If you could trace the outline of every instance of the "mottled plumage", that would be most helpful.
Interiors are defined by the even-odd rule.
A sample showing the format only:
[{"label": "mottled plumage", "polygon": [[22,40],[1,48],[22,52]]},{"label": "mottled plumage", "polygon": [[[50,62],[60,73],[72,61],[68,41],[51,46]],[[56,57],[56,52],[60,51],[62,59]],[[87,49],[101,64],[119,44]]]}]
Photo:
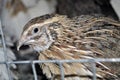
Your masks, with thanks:
[{"label": "mottled plumage", "polygon": [[[18,49],[23,45],[30,45],[33,49],[39,53],[39,60],[67,60],[86,59],[100,58],[119,57],[117,56],[112,56],[113,54],[115,55],[119,53],[120,53],[120,27],[120,23],[109,18],[108,18],[97,16],[81,15],[83,16],[75,17],[70,19],[63,15],[43,15],[45,16],[35,18],[28,22],[25,26],[23,30],[23,32],[19,41]],[[64,68],[65,80],[92,80],[92,75],[91,65],[88,63],[64,63],[63,66]],[[49,79],[60,80],[60,70],[58,64],[52,63],[43,63],[39,65],[41,66],[43,72],[47,77]],[[102,80],[106,78],[107,77],[112,76],[113,78],[117,78],[117,77],[111,68],[107,67],[110,64],[104,65],[104,63],[97,62],[96,66],[97,68],[97,72],[96,74],[98,79]]]}]

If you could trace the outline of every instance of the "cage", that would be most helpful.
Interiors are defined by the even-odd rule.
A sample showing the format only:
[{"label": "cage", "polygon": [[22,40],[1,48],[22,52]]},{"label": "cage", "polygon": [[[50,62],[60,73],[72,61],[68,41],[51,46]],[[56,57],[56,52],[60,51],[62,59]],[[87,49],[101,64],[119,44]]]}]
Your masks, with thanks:
[{"label": "cage", "polygon": [[[10,53],[7,53],[7,49],[6,44],[7,44],[4,35],[5,37],[5,33],[3,31],[3,26],[5,26],[3,22],[3,17],[4,19],[3,14],[4,16],[3,10],[5,9],[5,5],[7,0],[2,0],[0,4],[1,4],[0,7],[1,8],[0,11],[0,29],[1,39],[1,43],[2,49],[4,54],[3,55],[4,59],[0,61],[0,65],[4,65],[4,66],[6,69],[7,74],[6,77],[7,75],[9,79],[7,80],[12,80],[14,79],[10,76],[13,75],[10,70],[11,68],[9,67],[13,64],[25,64],[23,65],[30,64],[32,67],[32,72],[34,76],[34,80],[39,80],[37,76],[38,76],[36,70],[35,64],[48,63],[55,63],[59,64],[59,66],[61,74],[61,80],[64,80],[64,72],[63,65],[61,64],[66,63],[77,63],[75,62],[80,63],[90,63],[92,67],[91,66],[93,74],[93,78],[91,79],[96,80],[97,80],[96,77],[96,63],[99,62],[104,62],[108,63],[109,62],[114,62],[112,63],[118,62],[118,63],[120,62],[120,58],[101,58],[87,59],[71,60],[47,60],[49,61],[41,60],[43,61],[39,60],[21,60],[23,61],[18,60],[12,61],[8,60],[8,55],[6,55]],[[6,80],[8,79],[4,79],[2,80]]]}]

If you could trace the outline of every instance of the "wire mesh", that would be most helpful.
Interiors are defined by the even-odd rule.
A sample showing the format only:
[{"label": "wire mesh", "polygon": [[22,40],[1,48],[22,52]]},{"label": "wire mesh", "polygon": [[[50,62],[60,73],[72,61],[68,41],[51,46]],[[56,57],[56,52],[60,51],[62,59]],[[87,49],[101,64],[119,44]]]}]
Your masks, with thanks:
[{"label": "wire mesh", "polygon": [[1,12],[0,15],[0,33],[2,37],[2,41],[3,49],[4,53],[5,61],[0,62],[0,64],[5,64],[8,70],[8,72],[9,80],[13,80],[11,77],[10,70],[10,66],[9,68],[10,64],[31,64],[33,72],[34,78],[34,80],[38,80],[37,77],[36,69],[35,68],[35,64],[40,63],[38,64],[45,63],[55,63],[59,64],[61,75],[61,80],[64,80],[64,72],[63,65],[61,64],[66,63],[77,63],[75,62],[84,63],[91,63],[92,65],[93,79],[94,80],[96,80],[96,63],[99,62],[120,62],[120,58],[102,58],[90,59],[86,59],[72,60],[46,60],[48,61],[44,60],[36,60],[30,61],[32,60],[22,61],[10,61],[6,60],[9,58],[7,58],[6,45],[3,31],[2,27],[4,26],[2,23],[2,17],[3,19],[2,14],[2,9],[4,9],[4,5],[6,0],[2,0],[1,6],[2,6]]}]

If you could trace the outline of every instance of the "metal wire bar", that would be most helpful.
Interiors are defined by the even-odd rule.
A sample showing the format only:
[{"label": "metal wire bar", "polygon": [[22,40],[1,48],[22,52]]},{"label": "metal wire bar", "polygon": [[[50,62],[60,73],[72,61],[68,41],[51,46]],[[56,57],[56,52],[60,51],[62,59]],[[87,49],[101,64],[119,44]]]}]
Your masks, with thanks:
[{"label": "metal wire bar", "polygon": [[[103,58],[96,58],[94,59],[85,59],[71,60],[34,60],[33,63],[58,63],[56,62],[69,63],[78,62],[82,63],[91,62],[96,62],[94,63],[99,62],[120,62],[120,58],[108,58],[110,59],[106,58],[107,59]],[[27,64],[32,62],[30,60],[26,60],[24,61],[9,61],[6,63],[11,64]],[[4,64],[7,62],[1,61],[0,64]]]},{"label": "metal wire bar", "polygon": [[56,63],[59,63],[61,76],[61,80],[64,80],[64,69],[62,64],[64,64],[60,61]]},{"label": "metal wire bar", "polygon": [[[9,80],[12,80],[10,74],[11,76],[10,72],[10,68],[8,64],[6,62],[8,61],[7,54],[5,41],[3,33],[2,26],[1,26],[0,27],[0,31],[2,38],[2,42],[4,55],[4,60],[5,60],[4,64],[5,64],[7,68],[7,72],[8,74]],[[1,22],[0,20],[0,26],[1,24]]]},{"label": "metal wire bar", "polygon": [[3,2],[1,4],[2,6],[0,18],[1,19],[0,24],[1,24],[0,29],[1,36],[2,38],[2,42],[4,54],[5,61],[8,61],[7,58],[8,60],[7,56],[8,58],[7,53],[6,49],[7,51],[6,44],[3,31],[2,27],[3,27],[2,21],[3,19],[3,12],[5,4],[5,1],[7,0],[5,0],[0,1]]},{"label": "metal wire bar", "polygon": [[86,59],[72,60],[37,60],[29,61],[31,60],[23,61],[12,61],[4,62],[6,61],[0,62],[0,64],[9,64],[7,65],[12,64],[30,64],[31,62],[34,76],[34,80],[37,80],[37,76],[35,66],[36,63],[56,63],[60,64],[61,74],[61,79],[64,80],[64,72],[62,64],[65,63],[79,62],[82,63],[89,63],[87,62],[92,63],[93,71],[93,80],[96,80],[96,62],[120,62],[120,58],[112,58],[108,59],[102,58],[97,58],[93,59]]},{"label": "metal wire bar", "polygon": [[2,39],[3,50],[4,54],[4,58],[6,62],[5,61],[6,68],[7,66],[7,71],[9,79],[10,80],[12,80],[10,70],[10,66],[6,63],[8,60],[7,51],[6,44],[3,31],[2,26],[3,28],[3,22],[2,24],[3,17],[3,13],[4,15],[3,11],[5,7],[6,0],[2,0],[1,3],[1,8],[0,19],[0,23],[1,27],[0,25],[0,31]]},{"label": "metal wire bar", "polygon": [[92,67],[93,76],[93,80],[96,80],[97,76],[96,78],[96,63],[93,61],[95,60],[91,61]]},{"label": "metal wire bar", "polygon": [[37,77],[36,68],[35,67],[35,63],[31,62],[33,72],[34,78],[34,80],[38,80]]}]

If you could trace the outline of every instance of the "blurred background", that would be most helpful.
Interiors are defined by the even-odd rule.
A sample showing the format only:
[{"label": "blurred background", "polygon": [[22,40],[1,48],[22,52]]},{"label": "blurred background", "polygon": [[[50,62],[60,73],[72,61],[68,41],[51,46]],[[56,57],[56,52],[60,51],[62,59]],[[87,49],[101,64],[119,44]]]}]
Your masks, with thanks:
[{"label": "blurred background", "polygon": [[[93,15],[97,14],[103,16],[110,17],[116,20],[120,20],[120,9],[119,4],[120,6],[120,0],[0,0],[0,7],[1,23],[4,33],[6,45],[6,53],[8,57],[6,58],[10,61],[23,60],[36,60],[38,55],[37,53],[32,51],[28,46],[23,46],[19,52],[16,50],[17,42],[18,41],[23,28],[26,23],[31,19],[35,17],[40,16],[46,14],[56,13],[59,14],[66,15],[71,18],[71,17],[83,15]],[[12,79],[15,80],[33,80],[34,78],[31,66],[30,64],[23,65],[25,64],[18,65],[12,64],[10,67],[11,75]],[[5,65],[0,65],[0,80],[9,80],[9,78],[7,73],[7,69]],[[47,80],[45,76],[42,73],[38,65],[36,63],[36,66],[35,66],[38,72],[37,71],[38,76],[38,80]],[[3,47],[1,45],[0,54],[0,61],[4,61],[5,60],[4,56],[4,52],[2,51]]]}]

